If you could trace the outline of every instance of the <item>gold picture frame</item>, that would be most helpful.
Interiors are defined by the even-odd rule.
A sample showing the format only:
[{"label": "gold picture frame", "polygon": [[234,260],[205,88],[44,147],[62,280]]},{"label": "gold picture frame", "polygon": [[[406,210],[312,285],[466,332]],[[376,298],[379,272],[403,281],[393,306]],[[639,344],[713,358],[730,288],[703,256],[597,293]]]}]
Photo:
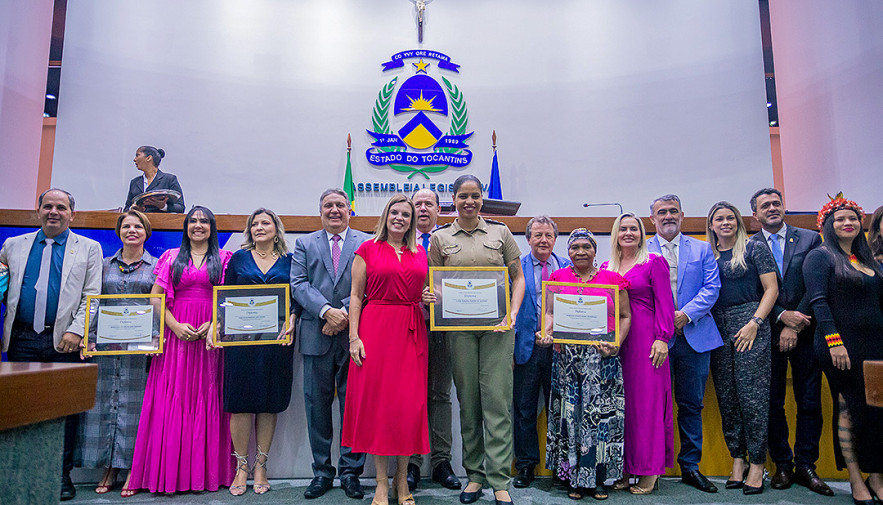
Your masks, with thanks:
[{"label": "gold picture frame", "polygon": [[[88,295],[83,344],[83,355],[87,357],[96,356],[129,355],[159,355],[163,353],[165,336],[165,294],[103,294],[101,295]],[[124,332],[138,326],[136,319],[143,318],[148,315],[152,321],[150,340],[154,347],[146,347],[143,340],[148,336],[111,337],[98,335],[99,330],[112,331],[115,327]],[[150,313],[145,313],[144,305],[136,302],[149,299]],[[141,309],[129,314],[128,309],[133,306]],[[99,342],[106,339],[112,339],[116,342]],[[106,326],[100,323],[111,319]]]},{"label": "gold picture frame", "polygon": [[[621,343],[620,322],[619,314],[620,308],[620,289],[618,285],[606,284],[543,281],[542,285],[541,318],[541,328],[544,333],[548,330],[549,322],[547,316],[551,314],[552,318],[551,324],[555,324],[555,318],[554,313],[555,301],[561,302],[560,306],[569,308],[568,318],[571,325],[558,327],[562,330],[552,332],[553,342],[557,343],[587,345],[611,344],[618,347]],[[601,289],[607,294],[612,294],[613,308],[614,332],[609,332],[609,325],[605,326],[607,332],[591,331],[599,329],[590,325],[596,324],[600,313],[597,309],[601,295],[594,293],[583,293],[586,289],[596,290]],[[577,293],[556,293],[557,288],[573,288]],[[612,333],[614,338],[582,338],[581,335],[597,336],[603,334],[608,336]],[[610,317],[608,307],[605,300],[605,309],[602,317]],[[550,306],[548,301],[557,295],[564,295],[558,297]],[[573,300],[574,296],[582,299]],[[565,331],[570,328],[574,331]],[[584,326],[589,323],[589,327]],[[556,337],[556,333],[561,336]]]},{"label": "gold picture frame", "polygon": [[[429,289],[436,293],[437,302],[430,304],[430,331],[475,331],[508,330],[514,326],[514,321],[508,321],[511,310],[509,275],[507,267],[459,267],[442,266],[429,268]],[[485,296],[478,301],[488,306],[491,302],[485,298],[491,288],[495,290],[496,310],[487,310],[480,313],[460,313],[461,317],[452,316],[455,312],[445,312],[443,292],[452,290],[444,288],[472,290],[475,295]],[[487,313],[489,317],[482,317]],[[487,285],[490,280],[493,284]]]},{"label": "gold picture frame", "polygon": [[[220,347],[254,345],[286,345],[292,343],[292,335],[288,334],[282,339],[278,338],[280,326],[287,334],[289,327],[290,299],[290,284],[255,284],[253,285],[230,285],[214,286],[212,317],[214,332],[211,336],[213,345]],[[227,326],[227,308],[236,308],[244,314],[235,316],[240,319],[244,317],[260,322],[258,327],[252,329],[240,324],[233,333]],[[255,301],[255,297],[265,298],[265,300]],[[239,298],[250,300],[245,302]],[[275,306],[275,311],[269,307]]]}]

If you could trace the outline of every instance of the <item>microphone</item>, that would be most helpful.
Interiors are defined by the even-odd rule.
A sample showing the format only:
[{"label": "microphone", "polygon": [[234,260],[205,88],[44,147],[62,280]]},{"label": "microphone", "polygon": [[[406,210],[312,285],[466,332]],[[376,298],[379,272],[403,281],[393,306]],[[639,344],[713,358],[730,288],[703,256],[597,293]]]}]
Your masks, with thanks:
[{"label": "microphone", "polygon": [[608,206],[614,206],[618,207],[620,215],[621,214],[623,213],[623,208],[621,204],[617,202],[612,202],[614,203],[584,203],[583,206],[585,208],[591,207]]}]

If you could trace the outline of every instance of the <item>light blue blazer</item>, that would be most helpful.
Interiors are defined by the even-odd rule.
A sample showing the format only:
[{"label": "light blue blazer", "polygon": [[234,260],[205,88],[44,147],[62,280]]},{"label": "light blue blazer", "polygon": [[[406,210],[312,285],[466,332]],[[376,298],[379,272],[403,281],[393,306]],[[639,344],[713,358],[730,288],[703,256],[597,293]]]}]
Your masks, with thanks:
[{"label": "light blue blazer", "polygon": [[[539,317],[537,306],[535,279],[531,253],[521,256],[522,271],[525,279],[525,294],[515,322],[515,347],[514,354],[515,364],[525,364],[531,357],[535,341],[535,334]],[[557,256],[553,251],[552,255],[558,261],[559,269],[570,265],[570,260]]]},{"label": "light blue blazer", "polygon": [[[709,243],[681,234],[678,246],[677,307],[688,315],[691,321],[684,328],[684,336],[689,345],[697,352],[706,352],[723,345],[720,334],[710,312],[718,297],[721,285],[717,263]],[[662,254],[658,237],[654,236],[646,242],[651,252]]]}]

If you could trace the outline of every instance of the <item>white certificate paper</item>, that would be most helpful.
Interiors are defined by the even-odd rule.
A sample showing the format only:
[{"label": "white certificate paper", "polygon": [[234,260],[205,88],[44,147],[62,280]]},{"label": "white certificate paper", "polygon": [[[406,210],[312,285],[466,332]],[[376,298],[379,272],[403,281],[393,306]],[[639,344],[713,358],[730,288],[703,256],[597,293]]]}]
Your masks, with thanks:
[{"label": "white certificate paper", "polygon": [[279,313],[278,304],[280,299],[276,296],[241,296],[237,297],[227,297],[224,305],[225,309],[224,316],[224,333],[228,335],[279,332]]},{"label": "white certificate paper", "polygon": [[479,318],[484,319],[500,317],[499,313],[497,284],[495,279],[445,279],[442,283],[442,317],[451,319],[472,318]]},{"label": "white certificate paper", "polygon": [[154,315],[154,309],[152,305],[127,305],[123,306],[108,306],[99,308],[96,344],[129,343],[148,343],[152,342]]},{"label": "white certificate paper", "polygon": [[605,334],[609,332],[608,325],[608,316],[607,297],[601,296],[566,294],[555,294],[553,309],[553,332],[596,334]]}]

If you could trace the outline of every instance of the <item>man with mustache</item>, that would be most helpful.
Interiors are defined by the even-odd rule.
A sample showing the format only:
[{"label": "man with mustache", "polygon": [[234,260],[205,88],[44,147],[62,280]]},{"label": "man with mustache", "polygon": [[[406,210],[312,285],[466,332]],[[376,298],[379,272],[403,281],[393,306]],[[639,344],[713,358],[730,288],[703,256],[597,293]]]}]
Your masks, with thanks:
[{"label": "man with mustache", "polygon": [[[833,496],[833,492],[815,472],[815,463],[819,456],[819,441],[822,429],[821,388],[821,370],[813,353],[814,322],[810,316],[810,309],[803,276],[803,262],[808,252],[823,244],[818,233],[784,224],[785,211],[781,192],[773,188],[762,188],[749,199],[754,218],[762,225],[762,231],[750,238],[770,248],[776,261],[780,279],[780,289],[776,303],[770,314],[772,334],[769,428],[768,432],[770,456],[776,464],[776,471],[771,480],[771,487],[775,489],[787,489],[795,482],[823,495]],[[792,371],[792,385],[797,406],[796,437],[793,453],[789,441],[789,431],[784,409],[787,368],[790,360]]]},{"label": "man with mustache", "polygon": [[702,449],[702,409],[712,350],[724,344],[710,312],[718,297],[721,285],[717,263],[708,243],[684,235],[680,232],[683,216],[679,197],[671,193],[655,199],[650,207],[657,234],[646,242],[649,250],[663,255],[669,263],[671,287],[675,303],[675,321],[676,336],[670,350],[675,400],[678,406],[678,424],[681,446],[678,458],[683,482],[705,492],[714,493],[718,489],[698,470]]}]

